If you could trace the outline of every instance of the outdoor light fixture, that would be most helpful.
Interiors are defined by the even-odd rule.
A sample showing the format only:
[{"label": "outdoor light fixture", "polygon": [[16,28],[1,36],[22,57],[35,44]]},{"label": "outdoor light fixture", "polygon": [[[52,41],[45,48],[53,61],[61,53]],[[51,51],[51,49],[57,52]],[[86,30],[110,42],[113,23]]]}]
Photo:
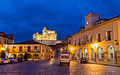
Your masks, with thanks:
[{"label": "outdoor light fixture", "polygon": [[61,50],[62,51],[63,51],[62,47]]},{"label": "outdoor light fixture", "polygon": [[5,48],[1,48],[1,50],[5,50]]},{"label": "outdoor light fixture", "polygon": [[69,48],[72,50],[73,50],[73,47]]},{"label": "outdoor light fixture", "polygon": [[96,43],[92,45],[93,48],[97,48],[98,47],[98,43]]},{"label": "outdoor light fixture", "polygon": [[70,52],[72,52],[74,48],[72,47],[70,47]]}]

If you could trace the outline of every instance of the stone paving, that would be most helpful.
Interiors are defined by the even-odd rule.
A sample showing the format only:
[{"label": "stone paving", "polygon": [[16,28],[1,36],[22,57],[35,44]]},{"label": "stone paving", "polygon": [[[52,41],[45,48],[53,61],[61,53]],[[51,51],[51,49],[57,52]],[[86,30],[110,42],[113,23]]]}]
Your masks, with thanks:
[{"label": "stone paving", "polygon": [[75,61],[71,61],[71,63],[69,67],[66,65],[59,66],[58,64],[58,60],[46,60],[44,61],[32,61],[20,63],[12,64],[0,65],[0,75],[120,75],[120,67],[110,66],[103,65],[93,64],[80,64],[80,63]]}]

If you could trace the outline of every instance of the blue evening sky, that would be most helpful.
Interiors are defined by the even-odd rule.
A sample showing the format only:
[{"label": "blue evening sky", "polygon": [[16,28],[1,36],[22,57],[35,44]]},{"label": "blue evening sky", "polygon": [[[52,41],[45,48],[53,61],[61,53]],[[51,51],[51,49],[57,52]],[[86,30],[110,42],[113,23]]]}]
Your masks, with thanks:
[{"label": "blue evening sky", "polygon": [[84,16],[87,15],[93,8],[93,13],[95,13],[99,14],[100,17],[104,18],[108,18],[108,19],[119,15],[120,13],[120,0],[0,0],[0,32],[5,32],[8,34],[14,34],[15,40],[17,42],[21,41],[26,40],[32,39],[32,34],[37,32],[42,33],[42,31],[43,27],[47,27],[47,29],[51,30],[55,30],[58,35],[58,40],[61,40],[67,36],[71,35],[77,32],[78,32],[79,28],[84,26]]}]

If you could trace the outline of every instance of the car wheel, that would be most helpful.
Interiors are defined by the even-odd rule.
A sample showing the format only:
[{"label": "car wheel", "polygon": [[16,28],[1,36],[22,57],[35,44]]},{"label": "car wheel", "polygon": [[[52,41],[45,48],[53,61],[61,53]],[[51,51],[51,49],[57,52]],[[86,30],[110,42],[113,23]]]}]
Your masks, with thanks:
[{"label": "car wheel", "polygon": [[61,62],[60,61],[59,66],[61,66]]},{"label": "car wheel", "polygon": [[2,62],[1,64],[3,65],[5,63]]},{"label": "car wheel", "polygon": [[70,66],[70,63],[68,63],[68,66]]}]

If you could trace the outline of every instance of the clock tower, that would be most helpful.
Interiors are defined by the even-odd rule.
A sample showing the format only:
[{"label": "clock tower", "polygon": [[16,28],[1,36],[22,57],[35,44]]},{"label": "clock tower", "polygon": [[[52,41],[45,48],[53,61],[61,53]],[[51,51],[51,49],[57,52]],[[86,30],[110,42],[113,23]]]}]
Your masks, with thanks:
[{"label": "clock tower", "polygon": [[85,29],[92,27],[96,25],[96,21],[100,19],[99,18],[98,14],[94,14],[90,12],[91,13],[86,16],[85,17]]}]

